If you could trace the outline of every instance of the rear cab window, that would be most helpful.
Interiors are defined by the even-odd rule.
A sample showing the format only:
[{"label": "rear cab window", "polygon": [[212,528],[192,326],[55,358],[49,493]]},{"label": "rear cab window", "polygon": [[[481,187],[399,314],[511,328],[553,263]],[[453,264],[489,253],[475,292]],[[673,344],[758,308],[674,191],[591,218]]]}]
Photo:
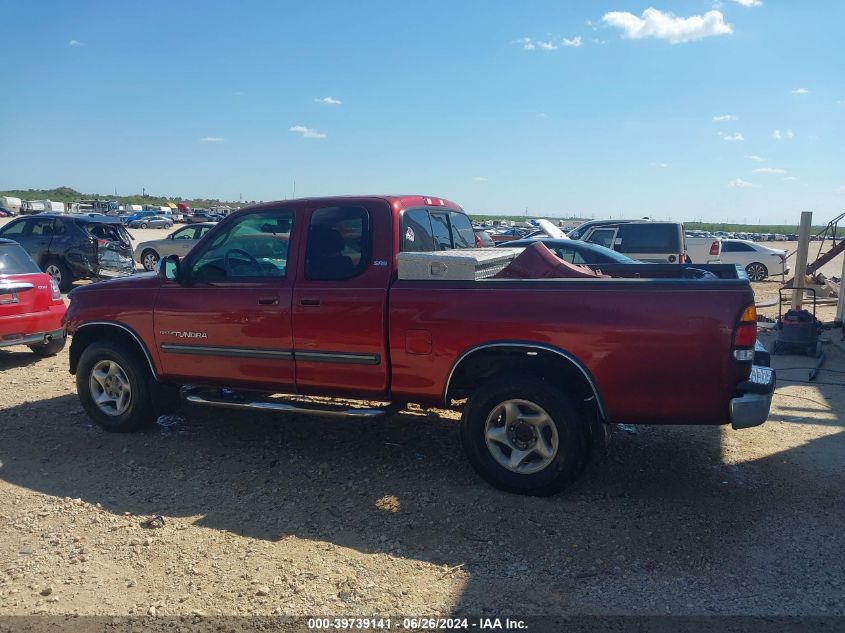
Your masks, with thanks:
[{"label": "rear cab window", "polygon": [[464,213],[442,209],[416,208],[402,211],[400,228],[401,252],[427,252],[441,250],[449,250],[455,248],[475,248],[475,234],[469,217]]}]

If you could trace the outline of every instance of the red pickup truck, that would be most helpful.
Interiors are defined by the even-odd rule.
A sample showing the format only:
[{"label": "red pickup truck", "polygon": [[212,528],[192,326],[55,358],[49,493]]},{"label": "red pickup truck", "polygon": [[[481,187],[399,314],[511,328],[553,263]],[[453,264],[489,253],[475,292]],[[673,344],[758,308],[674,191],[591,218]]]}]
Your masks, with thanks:
[{"label": "red pickup truck", "polygon": [[[97,424],[110,431],[134,431],[183,401],[223,408],[307,412],[324,415],[370,417],[411,403],[462,410],[461,435],[464,450],[477,471],[495,486],[522,494],[548,495],[562,489],[578,476],[609,423],[732,425],[743,429],[766,421],[776,378],[770,369],[752,365],[756,331],[753,292],[744,273],[732,265],[692,266],[638,264],[602,266],[602,276],[562,279],[473,278],[456,280],[400,278],[400,262],[410,254],[428,256],[450,249],[471,249],[475,242],[471,222],[458,205],[442,199],[416,196],[370,196],[294,200],[256,205],[229,216],[205,236],[184,259],[166,257],[155,272],[75,288],[66,321],[72,339],[70,365],[83,406]],[[364,401],[360,407],[319,404],[302,396],[333,396]]]}]

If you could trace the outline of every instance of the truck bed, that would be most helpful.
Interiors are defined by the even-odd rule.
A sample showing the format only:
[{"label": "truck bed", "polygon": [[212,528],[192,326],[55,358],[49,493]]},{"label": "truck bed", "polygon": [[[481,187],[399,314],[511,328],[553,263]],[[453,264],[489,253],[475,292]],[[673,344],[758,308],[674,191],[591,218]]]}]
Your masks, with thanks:
[{"label": "truck bed", "polygon": [[[731,357],[733,329],[744,308],[753,302],[753,291],[734,266],[636,265],[602,266],[602,272],[615,277],[596,279],[518,280],[498,279],[462,282],[396,281],[390,291],[389,339],[393,377],[391,389],[395,398],[443,403],[443,388],[457,359],[482,344],[531,341],[564,352],[580,363],[599,387],[602,404],[608,419],[614,422],[669,424],[720,424],[729,422],[728,403],[735,385],[748,377],[751,365],[736,363]],[[408,332],[430,333],[432,354],[407,353]],[[713,280],[683,280],[684,268],[704,269],[724,278]]]}]

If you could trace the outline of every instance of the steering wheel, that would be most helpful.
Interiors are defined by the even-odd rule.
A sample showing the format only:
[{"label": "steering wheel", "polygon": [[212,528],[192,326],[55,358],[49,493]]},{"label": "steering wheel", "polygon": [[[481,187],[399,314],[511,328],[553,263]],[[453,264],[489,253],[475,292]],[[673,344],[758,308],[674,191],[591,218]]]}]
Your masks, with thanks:
[{"label": "steering wheel", "polygon": [[230,258],[233,254],[243,255],[251,265],[254,265],[255,269],[259,271],[261,270],[261,264],[256,258],[249,253],[241,249],[236,249],[238,248],[227,251],[224,257],[224,265],[227,271],[231,271],[233,268]]}]

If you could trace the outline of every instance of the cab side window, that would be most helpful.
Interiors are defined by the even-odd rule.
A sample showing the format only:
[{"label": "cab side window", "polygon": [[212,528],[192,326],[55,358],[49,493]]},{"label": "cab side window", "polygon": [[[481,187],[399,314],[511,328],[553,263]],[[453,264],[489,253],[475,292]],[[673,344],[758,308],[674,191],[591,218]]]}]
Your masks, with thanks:
[{"label": "cab side window", "polygon": [[365,270],[369,264],[370,244],[370,230],[369,213],[365,208],[340,206],[315,209],[311,215],[305,254],[305,278],[309,280],[341,280],[353,278]]},{"label": "cab side window", "polygon": [[253,212],[238,219],[204,246],[191,263],[191,276],[199,281],[212,282],[218,281],[277,279],[286,277],[289,241],[293,222],[292,212],[285,210]]}]

